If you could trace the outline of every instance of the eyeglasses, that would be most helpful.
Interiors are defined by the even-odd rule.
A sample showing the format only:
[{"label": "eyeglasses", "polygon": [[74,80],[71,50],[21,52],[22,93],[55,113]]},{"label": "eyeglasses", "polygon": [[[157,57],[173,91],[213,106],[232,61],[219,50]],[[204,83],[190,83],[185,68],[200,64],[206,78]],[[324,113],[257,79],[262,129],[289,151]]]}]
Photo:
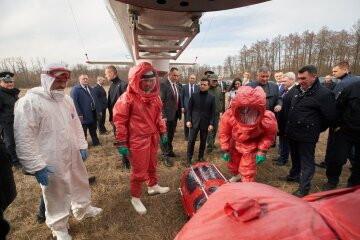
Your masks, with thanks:
[{"label": "eyeglasses", "polygon": [[48,71],[42,71],[42,74],[46,74],[57,79],[65,80],[70,78],[71,71],[63,68],[58,68],[56,69],[51,69]]}]

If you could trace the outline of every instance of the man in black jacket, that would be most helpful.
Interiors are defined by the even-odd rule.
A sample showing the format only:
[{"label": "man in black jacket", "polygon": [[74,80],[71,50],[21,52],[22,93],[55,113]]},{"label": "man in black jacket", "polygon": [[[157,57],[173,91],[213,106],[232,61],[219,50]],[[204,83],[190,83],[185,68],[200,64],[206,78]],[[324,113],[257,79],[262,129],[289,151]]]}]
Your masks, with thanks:
[{"label": "man in black jacket", "polygon": [[107,131],[105,125],[106,114],[107,104],[107,97],[106,92],[103,86],[105,83],[105,78],[101,76],[98,76],[97,78],[97,82],[93,88],[98,99],[100,106],[102,114],[98,121],[98,126],[100,135],[101,134],[107,134]]},{"label": "man in black jacket", "polygon": [[172,143],[178,119],[181,119],[181,92],[180,88],[177,83],[180,76],[179,70],[174,67],[169,70],[168,78],[165,81],[161,83],[160,92],[160,96],[163,104],[162,111],[162,116],[166,123],[167,130],[168,142],[164,144],[162,143],[160,144],[163,155],[163,159],[164,163],[167,167],[171,167],[173,164],[169,157],[177,157],[173,150],[173,145]]},{"label": "man in black jacket", "polygon": [[208,90],[210,85],[210,80],[206,78],[202,78],[200,84],[200,92],[194,93],[190,99],[188,105],[187,118],[186,116],[187,121],[186,124],[190,131],[190,138],[188,142],[187,153],[187,166],[191,165],[192,158],[194,151],[194,147],[198,132],[200,131],[200,144],[198,158],[199,163],[205,160],[203,159],[205,148],[208,131],[212,131],[215,121],[215,98],[212,94],[208,94]]},{"label": "man in black jacket", "polygon": [[360,107],[360,81],[356,81],[343,89],[337,99],[336,104],[338,115],[338,122],[337,126],[334,130],[334,143],[335,151],[334,156],[327,164],[326,174],[329,181],[321,188],[324,190],[330,190],[336,188],[342,171],[342,167],[346,162],[352,147],[355,146],[355,155],[353,161],[351,162],[352,166],[351,175],[348,180],[347,187],[355,186],[360,184]]},{"label": "man in black jacket", "polygon": [[[116,129],[114,124],[113,123],[113,108],[119,97],[125,92],[127,88],[127,84],[126,82],[121,80],[118,76],[117,70],[114,66],[110,65],[105,68],[105,76],[107,80],[112,82],[108,92],[108,98],[107,105],[109,113],[109,120],[111,125],[112,125],[113,129],[114,137],[116,133]],[[125,169],[130,169],[130,163],[126,155],[122,155],[122,159],[123,165]]]},{"label": "man in black jacket", "polygon": [[15,103],[18,99],[18,94],[20,93],[20,89],[14,88],[14,74],[10,72],[1,72],[0,75],[0,125],[1,133],[4,139],[7,150],[11,157],[11,161],[14,167],[20,169],[21,165],[17,156],[16,151],[16,147],[14,137],[14,132],[13,128],[14,120],[14,109]]},{"label": "man in black jacket", "polygon": [[301,68],[298,72],[298,80],[299,84],[296,88],[296,91],[292,99],[286,127],[286,133],[289,139],[291,156],[293,164],[289,175],[283,179],[287,181],[300,181],[299,189],[293,193],[295,196],[302,197],[308,195],[311,187],[311,181],[315,172],[315,163],[314,158],[316,143],[318,141],[320,133],[325,130],[329,126],[334,125],[336,118],[335,99],[332,93],[327,89],[321,85],[317,76],[317,70],[315,66],[308,65]]}]

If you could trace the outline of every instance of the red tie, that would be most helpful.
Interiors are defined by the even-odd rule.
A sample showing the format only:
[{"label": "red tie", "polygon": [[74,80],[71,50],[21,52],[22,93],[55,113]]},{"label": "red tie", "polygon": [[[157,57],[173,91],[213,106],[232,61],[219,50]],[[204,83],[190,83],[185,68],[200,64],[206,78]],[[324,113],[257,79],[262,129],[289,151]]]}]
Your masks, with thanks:
[{"label": "red tie", "polygon": [[174,93],[175,101],[176,99],[175,103],[176,101],[176,110],[178,110],[178,96],[176,87],[174,83],[172,83]]}]

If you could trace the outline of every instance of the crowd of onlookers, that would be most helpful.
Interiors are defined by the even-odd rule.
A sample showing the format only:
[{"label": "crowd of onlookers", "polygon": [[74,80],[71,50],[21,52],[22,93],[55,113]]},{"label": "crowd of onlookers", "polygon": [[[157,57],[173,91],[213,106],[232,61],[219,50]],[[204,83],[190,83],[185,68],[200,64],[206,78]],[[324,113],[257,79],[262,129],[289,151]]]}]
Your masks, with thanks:
[{"label": "crowd of onlookers", "polygon": [[[113,66],[105,67],[105,77],[99,76],[95,85],[89,87],[89,78],[85,73],[78,76],[79,83],[71,89],[70,97],[63,93],[71,74],[64,66],[51,64],[44,67],[41,76],[41,87],[30,89],[25,96],[19,100],[19,89],[14,87],[14,74],[10,72],[0,72],[0,89],[1,165],[0,169],[1,223],[0,227],[5,233],[7,224],[3,219],[3,212],[17,195],[11,168],[21,169],[25,174],[34,175],[42,188],[42,196],[38,220],[47,224],[58,239],[72,239],[67,231],[67,219],[71,208],[77,220],[95,216],[103,210],[91,206],[89,185],[95,178],[88,178],[84,162],[88,155],[87,131],[93,146],[102,145],[97,134],[114,134],[123,167],[131,170],[131,203],[137,212],[143,214],[147,212],[140,200],[142,182],[147,181],[149,194],[164,193],[170,190],[157,184],[156,165],[152,155],[160,139],[163,165],[173,167],[172,158],[178,155],[173,141],[178,121],[183,118],[184,138],[187,142],[186,165],[190,166],[195,162],[193,158],[195,142],[201,135],[197,162],[207,161],[204,153],[210,154],[219,147],[233,177],[229,181],[253,181],[254,173],[248,176],[248,170],[265,160],[268,148],[278,146],[279,157],[272,161],[277,166],[287,165],[291,155],[291,168],[287,176],[279,176],[280,180],[299,183],[299,188],[293,194],[299,197],[308,196],[316,165],[326,168],[327,181],[323,186],[323,190],[336,189],[342,169],[348,158],[352,164],[348,187],[360,184],[360,77],[352,75],[347,62],[340,62],[333,67],[333,77],[337,79],[337,84],[329,74],[320,82],[315,65],[308,65],[301,68],[296,73],[276,71],[271,82],[271,69],[265,66],[259,68],[253,80],[249,72],[245,71],[242,78],[235,78],[228,87],[221,76],[209,70],[197,83],[196,73],[188,75],[188,84],[179,84],[180,71],[173,66],[160,82],[156,70],[150,65],[143,64],[130,70],[128,82],[117,77],[117,69]],[[320,133],[328,129],[328,135],[326,155],[323,162],[315,163],[315,149]],[[149,159],[140,166],[138,154],[149,155]],[[105,126],[107,111],[112,130],[108,130]],[[107,81],[112,81],[107,93],[104,87]],[[214,144],[219,132],[220,145]],[[156,107],[160,98],[160,113]],[[251,151],[246,146],[255,146]]]}]

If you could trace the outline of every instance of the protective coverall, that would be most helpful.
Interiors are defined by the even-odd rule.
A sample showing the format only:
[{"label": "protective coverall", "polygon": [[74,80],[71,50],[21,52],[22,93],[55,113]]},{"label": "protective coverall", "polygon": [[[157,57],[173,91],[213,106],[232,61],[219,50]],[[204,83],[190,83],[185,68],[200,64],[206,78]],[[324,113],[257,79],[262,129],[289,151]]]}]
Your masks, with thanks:
[{"label": "protective coverall", "polygon": [[256,174],[256,155],[259,151],[265,154],[271,146],[278,130],[277,123],[274,114],[270,111],[266,110],[266,96],[263,90],[259,87],[253,88],[246,86],[239,87],[239,89],[235,97],[232,102],[231,108],[227,110],[221,119],[219,131],[219,142],[222,150],[230,153],[230,160],[227,165],[229,170],[234,176],[240,173],[243,182],[253,182]]},{"label": "protective coverall", "polygon": [[[158,183],[157,172],[157,153],[159,137],[166,135],[166,127],[165,123],[162,119],[162,104],[159,95],[159,83],[156,71],[149,63],[144,62],[130,69],[129,74],[129,82],[127,90],[119,99],[115,105],[113,111],[114,113],[113,118],[116,129],[116,135],[117,147],[124,147],[128,148],[130,153],[129,158],[131,164],[130,185],[130,191],[132,197],[140,198],[142,189],[142,184],[145,180],[148,187],[154,186]],[[156,82],[153,88],[149,91],[145,93],[140,87],[141,81],[141,77],[148,72],[153,72],[156,77]]]},{"label": "protective coverall", "polygon": [[[47,166],[55,169],[54,173],[48,175],[49,182],[47,186],[41,184],[42,192],[46,208],[46,223],[53,231],[63,231],[67,233],[68,223],[68,219],[71,208],[76,219],[80,220],[90,213],[92,217],[101,212],[101,209],[90,206],[90,190],[88,180],[88,175],[79,150],[82,149],[87,149],[87,143],[85,139],[82,127],[72,100],[67,94],[60,98],[55,98],[54,93],[50,90],[55,78],[45,74],[41,74],[41,87],[36,87],[27,91],[26,95],[17,102],[15,109],[14,132],[18,156],[26,172],[33,174]],[[48,64],[42,71],[47,71],[62,66],[58,64]]]}]

